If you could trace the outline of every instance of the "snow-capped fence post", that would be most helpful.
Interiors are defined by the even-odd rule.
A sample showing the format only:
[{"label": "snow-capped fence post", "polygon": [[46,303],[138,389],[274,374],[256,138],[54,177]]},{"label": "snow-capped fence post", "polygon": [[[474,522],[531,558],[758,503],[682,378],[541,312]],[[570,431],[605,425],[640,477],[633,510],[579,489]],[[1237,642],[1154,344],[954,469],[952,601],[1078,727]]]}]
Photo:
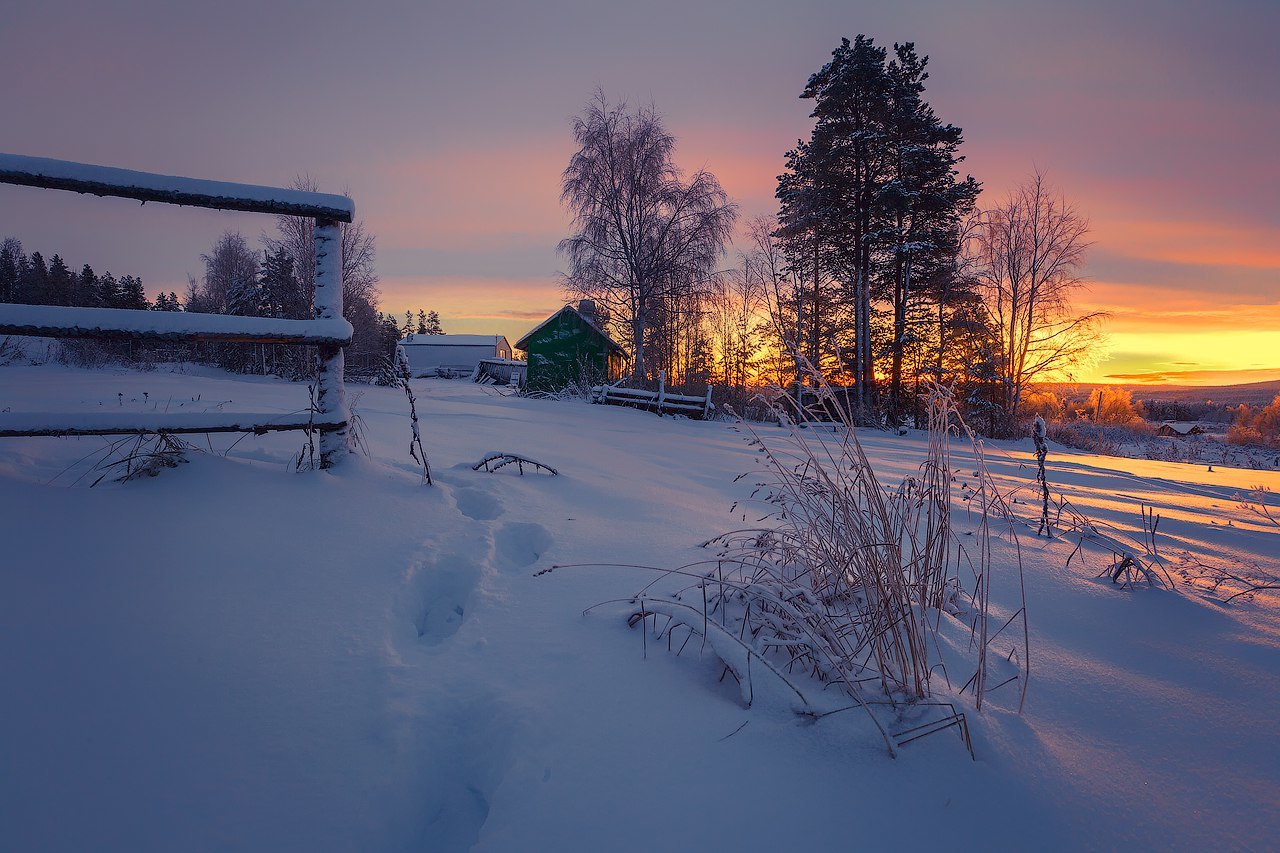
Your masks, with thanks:
[{"label": "snow-capped fence post", "polygon": [[706,391],[705,401],[703,409],[703,419],[705,420],[709,418],[713,407],[712,398],[713,384],[708,384]]},{"label": "snow-capped fence post", "polygon": [[[342,243],[340,225],[332,220],[316,218],[314,233],[316,272],[314,305],[316,318],[322,320],[341,319],[343,315],[342,270]],[[317,407],[322,419],[329,422],[345,422],[349,419],[343,383],[344,371],[344,354],[341,345],[323,344],[318,347]],[[349,449],[348,426],[335,430],[322,432],[320,438],[321,455],[320,468],[326,469],[334,466]]]},{"label": "snow-capped fence post", "polygon": [[664,412],[664,407],[666,400],[665,377],[665,370],[659,370],[658,374],[659,384],[659,388],[657,400],[657,410],[660,417]]}]

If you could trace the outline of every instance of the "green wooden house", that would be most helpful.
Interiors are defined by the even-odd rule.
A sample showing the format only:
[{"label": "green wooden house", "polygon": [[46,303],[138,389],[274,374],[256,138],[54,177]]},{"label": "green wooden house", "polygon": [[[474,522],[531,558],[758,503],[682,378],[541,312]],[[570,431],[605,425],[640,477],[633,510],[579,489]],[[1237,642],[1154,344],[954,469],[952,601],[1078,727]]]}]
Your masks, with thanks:
[{"label": "green wooden house", "polygon": [[577,307],[566,305],[519,340],[514,347],[527,353],[526,389],[533,391],[557,392],[574,383],[595,384],[614,381],[623,375],[628,357],[625,351],[595,324],[594,302],[584,299]]}]

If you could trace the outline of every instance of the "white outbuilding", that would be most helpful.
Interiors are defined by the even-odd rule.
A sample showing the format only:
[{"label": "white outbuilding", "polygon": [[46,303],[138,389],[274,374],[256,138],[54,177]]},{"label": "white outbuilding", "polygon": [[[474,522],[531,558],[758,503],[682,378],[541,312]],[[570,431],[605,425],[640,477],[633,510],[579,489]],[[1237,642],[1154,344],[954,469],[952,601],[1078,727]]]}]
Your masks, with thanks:
[{"label": "white outbuilding", "polygon": [[484,359],[499,359],[508,360],[512,358],[511,346],[504,335],[452,334],[431,335],[423,334],[410,334],[400,341],[408,358],[411,373],[414,377],[442,375],[447,376],[468,376],[474,373],[480,361]]}]

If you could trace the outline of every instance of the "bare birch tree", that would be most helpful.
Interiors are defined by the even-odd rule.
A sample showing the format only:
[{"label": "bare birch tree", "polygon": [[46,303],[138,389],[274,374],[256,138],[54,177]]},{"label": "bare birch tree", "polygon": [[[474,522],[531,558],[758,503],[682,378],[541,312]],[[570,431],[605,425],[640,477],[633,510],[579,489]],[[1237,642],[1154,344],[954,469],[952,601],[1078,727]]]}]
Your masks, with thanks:
[{"label": "bare birch tree", "polygon": [[236,310],[236,302],[257,287],[258,261],[256,254],[248,248],[246,241],[238,232],[226,231],[216,242],[208,254],[200,255],[205,267],[204,283],[196,291],[196,297],[188,296],[188,310],[205,313],[246,313]]},{"label": "bare birch tree", "polygon": [[574,120],[573,131],[578,148],[562,175],[562,202],[572,211],[574,234],[560,242],[559,248],[570,260],[564,287],[569,294],[597,299],[615,321],[624,324],[631,342],[633,377],[641,381],[647,374],[645,346],[650,314],[664,304],[671,305],[709,280],[731,234],[737,211],[712,173],[699,169],[686,181],[672,159],[675,142],[653,105],[630,111],[624,102],[612,106],[598,89],[582,115]]},{"label": "bare birch tree", "polygon": [[1060,194],[1047,185],[1043,175],[1038,173],[1011,192],[1001,205],[984,213],[970,247],[975,252],[979,288],[994,337],[992,343],[1001,389],[1000,401],[1006,420],[1005,429],[1014,428],[1027,384],[1052,374],[1064,372],[1080,362],[1098,340],[1099,313],[1076,313],[1071,298],[1085,286],[1079,273],[1088,247],[1088,221]]},{"label": "bare birch tree", "polygon": [[[357,304],[357,300],[362,300],[377,308],[379,294],[374,263],[376,250],[375,238],[365,232],[363,220],[350,223],[342,223],[340,228],[342,241],[342,277],[344,306]],[[315,275],[314,220],[307,217],[277,216],[277,237],[265,233],[261,239],[272,252],[283,248],[294,260],[294,269],[301,286],[310,298]],[[292,185],[294,189],[312,192],[320,191],[316,180],[305,174],[295,178]]]}]

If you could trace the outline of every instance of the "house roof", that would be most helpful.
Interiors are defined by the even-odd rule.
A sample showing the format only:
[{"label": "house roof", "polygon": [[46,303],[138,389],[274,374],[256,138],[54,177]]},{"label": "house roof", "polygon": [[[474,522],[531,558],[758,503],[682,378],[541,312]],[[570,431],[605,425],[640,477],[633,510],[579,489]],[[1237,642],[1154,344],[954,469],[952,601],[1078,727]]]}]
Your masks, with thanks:
[{"label": "house roof", "polygon": [[623,348],[592,322],[588,320],[573,305],[566,305],[553,314],[517,341],[515,345],[515,349],[527,350],[527,342],[540,331],[566,312],[572,312],[578,319],[603,338],[609,348],[629,360],[629,356]]},{"label": "house roof", "polygon": [[420,334],[410,334],[400,341],[401,345],[413,346],[422,345],[451,346],[479,346],[494,347],[500,343],[506,343],[510,347],[503,335],[451,334],[434,335]]}]

